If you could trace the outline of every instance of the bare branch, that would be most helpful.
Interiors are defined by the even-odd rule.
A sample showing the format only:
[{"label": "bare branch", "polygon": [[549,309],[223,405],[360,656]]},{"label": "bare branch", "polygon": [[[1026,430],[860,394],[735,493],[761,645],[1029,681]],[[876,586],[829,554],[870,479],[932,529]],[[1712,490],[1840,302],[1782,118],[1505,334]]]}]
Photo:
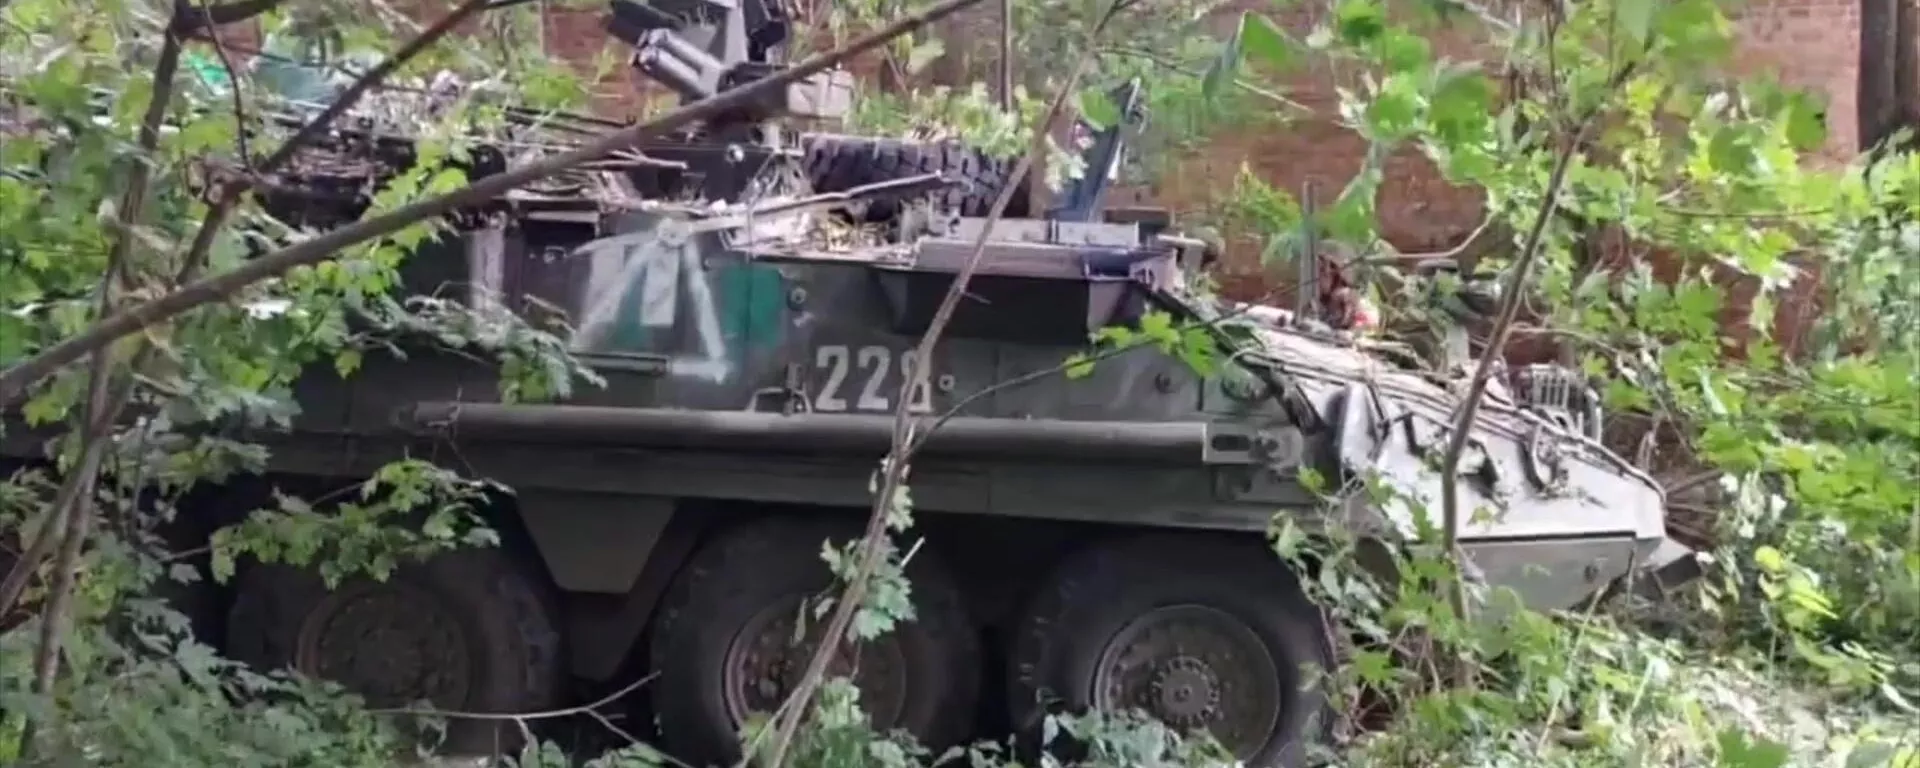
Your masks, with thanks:
[{"label": "bare branch", "polygon": [[[225,43],[216,32],[207,36],[214,48],[229,79],[232,105],[236,128],[235,140],[237,154],[243,167],[251,167],[252,155],[247,139],[248,114],[246,109],[241,76]],[[203,14],[210,14],[206,5],[198,11]],[[186,10],[186,4],[183,0],[181,10]]]},{"label": "bare branch", "polygon": [[281,275],[294,268],[324,261],[342,249],[395,232],[415,223],[491,199],[533,181],[560,173],[685,125],[738,108],[939,19],[975,4],[981,0],[944,0],[864,35],[841,49],[819,55],[766,78],[671,111],[652,120],[614,131],[586,145],[490,176],[450,193],[414,203],[331,231],[255,259],[228,272],[190,283],[171,293],[125,309],[82,332],[0,372],[0,408],[15,404],[32,385],[101,347],[157,323],[165,322],[204,304],[222,300],[255,283]]},{"label": "bare branch", "polygon": [[[45,696],[51,689],[57,674],[64,629],[71,606],[79,555],[91,530],[95,507],[93,493],[108,445],[112,439],[112,419],[125,401],[111,402],[110,381],[114,371],[108,352],[100,351],[93,354],[89,399],[83,420],[82,460],[62,487],[74,489],[65,496],[69,504],[54,516],[58,523],[61,548],[55,560],[46,608],[42,612],[34,661],[33,693]],[[31,750],[34,746],[33,729],[29,728],[22,740],[25,749]],[[57,530],[51,526],[41,531],[39,538],[51,542]],[[16,568],[30,567],[23,560]]]},{"label": "bare branch", "polygon": [[[915,358],[903,379],[893,416],[893,430],[889,455],[883,466],[864,535],[859,544],[858,562],[805,670],[775,719],[776,733],[768,762],[769,768],[781,768],[815,695],[840,647],[884,555],[888,513],[906,475],[911,456],[913,418],[909,414],[909,389],[925,376],[925,368],[982,259],[994,224],[1003,216],[1018,186],[1010,183],[1002,188],[985,218],[968,261],[955,278],[916,347]],[[1124,6],[1125,0],[1117,0],[1092,28],[1067,80],[1063,83],[1034,128],[1030,146],[1009,174],[1009,178],[1023,177],[1046,150],[1046,128],[1055,121],[1097,54],[1096,42]]]},{"label": "bare branch", "polygon": [[1460,523],[1458,487],[1455,477],[1495,363],[1500,357],[1517,315],[1525,285],[1529,280],[1540,249],[1543,233],[1555,207],[1568,170],[1576,153],[1577,141],[1558,154],[1540,206],[1502,292],[1495,321],[1484,349],[1454,417],[1451,432],[1440,467],[1442,488],[1443,546],[1453,552],[1458,541]]},{"label": "bare branch", "polygon": [[[630,733],[611,722],[599,709],[620,699],[637,690],[655,678],[658,673],[650,673],[613,692],[588,703],[557,709],[517,713],[491,713],[443,710],[416,707],[376,710],[369,712],[375,715],[412,715],[454,719],[515,722],[524,732],[530,722],[582,715],[590,717],[616,735],[634,744],[642,743]],[[663,754],[658,755],[679,768],[692,768],[683,762]]]},{"label": "bare branch", "polygon": [[[1127,46],[1110,46],[1103,48],[1102,53],[1129,58],[1140,59],[1182,75],[1195,78],[1204,78],[1206,73],[1192,67],[1186,66],[1161,53]],[[1231,84],[1247,93],[1285,109],[1303,113],[1311,113],[1310,109],[1278,92],[1255,84],[1244,78],[1235,77]]]}]

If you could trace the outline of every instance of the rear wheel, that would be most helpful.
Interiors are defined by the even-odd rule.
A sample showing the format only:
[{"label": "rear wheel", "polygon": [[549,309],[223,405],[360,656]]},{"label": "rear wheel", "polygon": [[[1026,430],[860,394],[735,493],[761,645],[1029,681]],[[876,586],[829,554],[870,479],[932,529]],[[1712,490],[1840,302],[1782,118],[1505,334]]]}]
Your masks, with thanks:
[{"label": "rear wheel", "polygon": [[[498,549],[471,549],[441,554],[426,562],[403,566],[384,582],[357,577],[330,591],[313,571],[278,565],[254,565],[241,574],[228,624],[228,652],[234,658],[265,670],[287,668],[341,684],[378,708],[406,707],[422,700],[447,711],[506,713],[546,710],[557,703],[565,673],[551,597],[542,581]],[[442,750],[454,755],[481,755],[517,749],[522,735],[510,721],[449,720]]]},{"label": "rear wheel", "polygon": [[1335,658],[1323,614],[1307,599],[1294,576],[1255,539],[1241,541],[1217,537],[1157,535],[1097,544],[1067,560],[1049,577],[1019,623],[1010,669],[1015,722],[1031,728],[1051,709],[1118,711],[1138,709],[1184,732],[1204,730],[1249,766],[1297,766],[1304,762],[1308,743],[1323,737],[1331,718],[1327,698],[1303,667],[1332,670]]},{"label": "rear wheel", "polygon": [[[741,726],[753,713],[770,714],[781,705],[805,669],[825,623],[806,612],[809,599],[834,589],[834,577],[820,557],[823,539],[842,543],[861,536],[859,525],[767,519],[726,531],[704,546],[676,580],[653,633],[650,667],[660,676],[652,688],[652,701],[666,745],[680,758],[695,765],[737,762]],[[851,676],[860,690],[862,707],[876,730],[905,729],[935,751],[965,738],[977,705],[979,642],[950,575],[925,551],[915,554],[908,571],[916,617],[870,643],[863,643],[842,654],[830,674]],[[805,616],[807,632],[796,633],[795,620]]]}]

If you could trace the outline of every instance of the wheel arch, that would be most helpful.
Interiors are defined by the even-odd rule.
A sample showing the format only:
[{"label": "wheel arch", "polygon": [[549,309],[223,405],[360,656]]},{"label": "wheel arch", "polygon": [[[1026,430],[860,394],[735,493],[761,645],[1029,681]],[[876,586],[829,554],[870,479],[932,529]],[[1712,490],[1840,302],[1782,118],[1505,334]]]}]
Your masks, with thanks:
[{"label": "wheel arch", "polygon": [[[520,515],[539,556],[555,574],[564,598],[570,663],[575,676],[598,683],[625,682],[646,673],[645,649],[650,629],[672,582],[690,564],[701,545],[724,530],[758,518],[788,514],[825,514],[819,510],[739,501],[636,496],[632,494],[587,494],[539,491],[530,495],[523,492],[523,503],[532,505]],[[647,520],[624,524],[586,519],[611,513],[651,516]],[[638,511],[616,512],[637,499],[647,499]],[[566,562],[570,556],[585,556],[598,565]],[[600,504],[598,510],[582,510]]]}]

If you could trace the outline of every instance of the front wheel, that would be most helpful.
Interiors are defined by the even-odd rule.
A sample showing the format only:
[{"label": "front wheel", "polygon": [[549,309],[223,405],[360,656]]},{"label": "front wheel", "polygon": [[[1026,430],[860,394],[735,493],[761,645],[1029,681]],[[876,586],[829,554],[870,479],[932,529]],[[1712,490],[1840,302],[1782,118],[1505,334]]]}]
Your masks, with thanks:
[{"label": "front wheel", "polygon": [[[439,554],[424,562],[405,565],[383,581],[355,577],[330,590],[315,571],[278,565],[254,565],[241,572],[226,634],[229,656],[263,670],[291,668],[309,676],[336,682],[379,708],[402,708],[423,700],[444,711],[502,714],[544,710],[556,705],[566,673],[555,613],[544,580],[498,549],[470,549]],[[453,755],[486,755],[518,749],[521,733],[510,721],[454,718],[448,722],[442,750]]]},{"label": "front wheel", "polygon": [[[754,716],[774,713],[791,693],[816,647],[825,619],[813,620],[809,599],[837,593],[835,577],[821,558],[822,542],[829,539],[839,546],[863,534],[857,521],[766,518],[725,530],[703,546],[673,584],[653,632],[650,664],[659,677],[652,688],[653,704],[666,745],[680,758],[692,764],[732,764],[740,758],[740,728]],[[964,739],[978,703],[979,638],[961,601],[961,591],[931,552],[916,552],[907,569],[915,615],[874,640],[841,652],[829,675],[850,677],[859,691],[861,706],[876,731],[905,730],[936,751]]]},{"label": "front wheel", "polygon": [[1053,708],[1077,712],[1139,710],[1183,732],[1205,731],[1247,766],[1292,768],[1305,762],[1309,744],[1323,739],[1331,720],[1330,703],[1309,668],[1332,670],[1335,658],[1324,615],[1305,595],[1292,573],[1252,535],[1245,541],[1221,537],[1159,534],[1096,544],[1061,564],[1047,580],[1019,623],[1010,669],[1014,722],[1032,727]]}]

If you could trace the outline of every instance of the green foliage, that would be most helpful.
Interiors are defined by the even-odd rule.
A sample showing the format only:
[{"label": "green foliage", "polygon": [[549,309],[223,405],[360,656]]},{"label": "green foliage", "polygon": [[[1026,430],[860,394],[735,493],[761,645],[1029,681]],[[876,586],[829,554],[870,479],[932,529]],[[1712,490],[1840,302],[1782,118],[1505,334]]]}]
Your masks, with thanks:
[{"label": "green foliage", "polygon": [[995,157],[1008,158],[1024,154],[1031,141],[1031,128],[1045,112],[1045,103],[1022,90],[1016,94],[1017,112],[1002,111],[995,103],[985,84],[975,82],[969,89],[957,92],[947,86],[937,86],[925,92],[916,91],[900,98],[880,91],[863,94],[849,119],[852,126],[864,134],[962,140]]},{"label": "green foliage", "polygon": [[1112,326],[1099,329],[1092,337],[1092,350],[1071,354],[1063,366],[1066,377],[1077,379],[1091,374],[1097,360],[1113,356],[1139,348],[1149,347],[1180,360],[1200,376],[1211,375],[1217,368],[1220,353],[1219,329],[1212,324],[1200,323],[1176,324],[1172,315],[1163,311],[1149,311],[1142,316],[1136,327]]},{"label": "green foliage", "polygon": [[[270,449],[252,441],[297,416],[293,380],[318,365],[352,376],[368,357],[423,338],[502,365],[505,400],[565,397],[577,379],[595,381],[548,331],[430,299],[401,296],[400,268],[410,253],[441,235],[444,222],[426,221],[274,280],[258,284],[113,346],[104,374],[127,385],[136,418],[106,437],[106,469],[98,480],[80,467],[81,430],[71,429],[48,444],[48,465],[8,473],[0,534],[21,544],[61,521],[48,506],[63,485],[74,485],[100,521],[79,551],[71,606],[57,614],[45,580],[25,594],[35,618],[0,635],[0,762],[57,765],[282,766],[387,766],[411,741],[352,697],[322,684],[246,671],[188,637],[186,619],[156,597],[200,576],[188,563],[204,554],[222,579],[244,558],[314,567],[331,583],[357,573],[382,578],[406,560],[495,541],[479,512],[502,490],[417,459],[393,463],[337,499],[276,495],[273,506],[215,534],[207,551],[178,551],[156,532],[211,485],[264,470]],[[170,83],[155,82],[171,5],[99,3],[80,14],[61,1],[21,0],[0,6],[0,230],[0,361],[9,364],[80,331],[112,308],[167,293],[194,276],[219,272],[313,234],[268,214],[257,197],[243,196],[203,253],[189,247],[213,197],[211,179],[251,168],[292,134],[264,115],[312,116],[312,107],[290,103],[268,86],[304,72],[310,85],[336,89],[421,28],[378,2],[291,3],[261,19],[270,40],[329,39],[332,56],[306,61],[247,55],[202,41],[186,42],[184,71]],[[487,17],[485,34],[435,46],[366,98],[358,112],[384,121],[383,130],[417,136],[415,164],[365,191],[376,214],[464,185],[465,175],[447,163],[502,129],[500,93],[536,110],[577,104],[585,92],[560,65],[525,53],[538,8],[525,5]],[[35,391],[21,411],[35,425],[78,424],[90,373],[67,370]],[[444,69],[466,81],[460,97],[423,106],[425,78]],[[167,98],[151,153],[141,143],[143,113],[161,95]],[[39,624],[62,624],[56,646],[39,643]],[[59,674],[38,682],[35,669],[52,655]],[[146,176],[144,201],[129,198]]]},{"label": "green foliage", "polygon": [[406,460],[386,465],[359,486],[353,497],[330,505],[324,512],[316,511],[312,502],[294,496],[277,495],[278,509],[256,511],[243,523],[216,531],[212,541],[213,576],[224,581],[233,575],[236,562],[245,555],[262,562],[315,568],[332,588],[349,576],[364,575],[383,581],[406,559],[421,560],[459,546],[497,546],[498,538],[476,511],[487,503],[487,492],[506,490],[488,482],[468,480],[425,461]]},{"label": "green foliage", "polygon": [[[1114,5],[1108,0],[1062,3],[1019,0],[1012,4],[1012,44],[1015,64],[1011,109],[1004,108],[993,86],[999,46],[953,50],[937,32],[902,38],[883,56],[883,86],[861,87],[848,123],[861,133],[957,138],[1004,157],[1025,153],[1033,120],[1044,112],[1046,100],[1031,95],[1054,92],[1074,66],[1088,29]],[[1258,73],[1240,72],[1236,42],[1227,45],[1210,32],[1211,17],[1226,6],[1219,0],[1182,0],[1178,2],[1130,3],[1112,19],[1067,110],[1102,128],[1120,118],[1106,94],[1136,77],[1143,83],[1147,121],[1123,157],[1122,180],[1130,183],[1148,180],[1168,171],[1181,156],[1224,130],[1276,127],[1285,119],[1267,104],[1217,97],[1217,90],[1240,75],[1250,78],[1284,73],[1284,67],[1265,67]],[[832,40],[841,43],[852,30],[872,26],[900,12],[897,0],[865,0],[853,3],[832,3],[816,10]],[[1079,146],[1061,146],[1049,135],[1044,160],[1047,183],[1056,188],[1082,174]],[[963,86],[933,80],[927,66],[942,56],[960,56],[972,78]],[[1276,64],[1284,57],[1282,34],[1269,26],[1251,44]],[[1242,80],[1237,84],[1274,102],[1291,105],[1278,94]],[[976,25],[967,27],[969,34],[986,29]],[[1228,62],[1234,71],[1219,71]]]},{"label": "green foliage", "polygon": [[[1398,548],[1392,575],[1358,571],[1346,533],[1277,526],[1276,545],[1313,579],[1313,592],[1362,642],[1333,682],[1354,703],[1362,689],[1391,700],[1401,717],[1334,755],[1342,765],[1908,765],[1920,759],[1910,735],[1920,662],[1912,629],[1920,602],[1919,437],[1912,398],[1920,383],[1913,328],[1920,287],[1915,156],[1881,155],[1838,169],[1807,161],[1826,139],[1819,99],[1763,82],[1731,85],[1719,70],[1733,33],[1724,11],[1709,0],[1669,3],[1628,0],[1560,6],[1562,13],[1514,20],[1479,15],[1455,3],[1428,17],[1378,0],[1337,0],[1300,46],[1357,75],[1342,93],[1337,118],[1372,145],[1358,174],[1316,217],[1314,230],[1367,254],[1392,250],[1378,235],[1374,205],[1387,156],[1410,148],[1427,157],[1448,181],[1482,189],[1490,217],[1481,269],[1508,270],[1542,211],[1557,155],[1575,153],[1543,230],[1525,322],[1562,340],[1568,356],[1603,378],[1613,419],[1652,436],[1616,449],[1711,471],[1703,493],[1673,499],[1676,519],[1702,519],[1718,543],[1713,578],[1684,602],[1654,612],[1614,605],[1562,616],[1523,611],[1510,595],[1476,594],[1471,603],[1503,617],[1499,622],[1465,622],[1444,597],[1462,579],[1452,554],[1428,538]],[[1294,252],[1304,211],[1294,197],[1244,173],[1228,202],[1230,219],[1265,236],[1272,256]],[[1268,20],[1243,17],[1210,78],[1222,94],[1227,77],[1249,62],[1292,66],[1296,50]],[[1424,36],[1436,24],[1466,27],[1502,46],[1507,73],[1437,58]],[[1820,310],[1786,317],[1792,338],[1773,334],[1788,295],[1816,279]],[[1611,267],[1592,256],[1592,242],[1610,233],[1618,249]],[[1366,484],[1326,490],[1334,506],[1351,494],[1395,494]],[[1099,346],[1068,361],[1070,376],[1089,372]],[[1522,97],[1501,96],[1510,77],[1529,85]],[[1100,345],[1138,331],[1104,331]],[[1655,270],[1656,257],[1681,268]]]}]

